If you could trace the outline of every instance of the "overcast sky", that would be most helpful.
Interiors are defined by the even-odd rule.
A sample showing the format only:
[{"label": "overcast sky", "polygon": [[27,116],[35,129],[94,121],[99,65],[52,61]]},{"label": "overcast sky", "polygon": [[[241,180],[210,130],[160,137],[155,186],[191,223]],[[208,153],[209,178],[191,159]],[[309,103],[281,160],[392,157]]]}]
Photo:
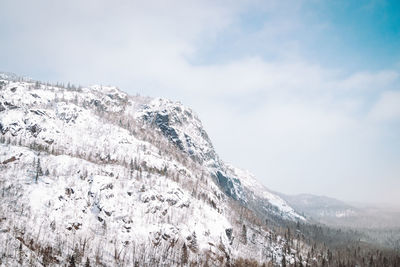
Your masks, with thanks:
[{"label": "overcast sky", "polygon": [[179,101],[193,108],[200,117],[218,152],[224,160],[254,173],[268,188],[285,193],[311,193],[330,196],[349,201],[400,203],[400,6],[398,1],[189,1],[173,1],[37,0],[0,0],[0,71],[8,71],[45,81],[59,81],[87,85],[94,84],[115,85],[128,93],[164,97]]}]

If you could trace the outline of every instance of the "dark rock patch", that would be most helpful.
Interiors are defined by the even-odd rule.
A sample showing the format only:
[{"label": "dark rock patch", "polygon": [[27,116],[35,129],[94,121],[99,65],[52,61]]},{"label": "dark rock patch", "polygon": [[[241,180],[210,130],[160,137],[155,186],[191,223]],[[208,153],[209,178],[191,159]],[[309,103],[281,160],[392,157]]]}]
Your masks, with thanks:
[{"label": "dark rock patch", "polygon": [[42,130],[42,128],[36,124],[32,125],[29,125],[27,128],[27,130],[31,132],[32,136],[37,137],[38,135]]},{"label": "dark rock patch", "polygon": [[36,95],[38,94],[32,93],[30,94],[35,98],[40,98],[40,96]]},{"label": "dark rock patch", "polygon": [[183,143],[179,138],[178,134],[174,128],[170,126],[170,119],[168,114],[162,114],[158,113],[154,114],[152,113],[147,113],[144,117],[145,120],[153,123],[160,129],[164,136],[165,136],[173,142],[179,149],[183,151],[184,149]]},{"label": "dark rock patch", "polygon": [[42,111],[38,110],[31,110],[29,111],[37,115],[41,116],[46,115],[46,113]]},{"label": "dark rock patch", "polygon": [[9,102],[5,101],[4,104],[6,106],[10,109],[17,109],[18,107]]},{"label": "dark rock patch", "polygon": [[15,156],[12,157],[2,162],[2,164],[7,164],[11,162],[13,162],[17,160]]},{"label": "dark rock patch", "polygon": [[217,171],[217,181],[219,185],[220,185],[224,192],[226,194],[236,200],[238,199],[235,192],[233,183],[231,179],[225,176],[219,171]]}]

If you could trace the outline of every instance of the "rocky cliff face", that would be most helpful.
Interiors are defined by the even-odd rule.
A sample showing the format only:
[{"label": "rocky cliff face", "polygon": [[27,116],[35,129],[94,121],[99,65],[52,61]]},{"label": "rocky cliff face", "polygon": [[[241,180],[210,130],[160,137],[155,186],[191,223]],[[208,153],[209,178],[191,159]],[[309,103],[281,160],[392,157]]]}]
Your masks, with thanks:
[{"label": "rocky cliff face", "polygon": [[214,149],[212,143],[203,127],[201,122],[194,112],[181,104],[164,99],[155,99],[143,106],[136,114],[138,118],[160,130],[163,134],[181,150],[195,161],[207,168],[207,169],[214,178],[224,192],[230,197],[245,203],[246,201],[240,181],[235,177],[229,177],[226,172],[225,164],[221,161]]}]

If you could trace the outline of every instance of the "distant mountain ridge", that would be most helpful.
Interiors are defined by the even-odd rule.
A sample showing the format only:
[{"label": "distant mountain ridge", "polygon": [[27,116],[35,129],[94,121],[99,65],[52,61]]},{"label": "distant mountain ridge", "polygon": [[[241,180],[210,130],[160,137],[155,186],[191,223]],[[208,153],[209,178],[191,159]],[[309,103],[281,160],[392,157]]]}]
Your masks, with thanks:
[{"label": "distant mountain ridge", "polygon": [[377,207],[371,204],[370,205],[360,204],[349,204],[343,201],[337,199],[324,196],[319,196],[310,194],[288,195],[280,193],[275,193],[278,195],[293,207],[298,213],[303,214],[310,220],[336,227],[365,228],[387,228],[400,227],[400,211],[395,209],[386,208],[381,206]]}]

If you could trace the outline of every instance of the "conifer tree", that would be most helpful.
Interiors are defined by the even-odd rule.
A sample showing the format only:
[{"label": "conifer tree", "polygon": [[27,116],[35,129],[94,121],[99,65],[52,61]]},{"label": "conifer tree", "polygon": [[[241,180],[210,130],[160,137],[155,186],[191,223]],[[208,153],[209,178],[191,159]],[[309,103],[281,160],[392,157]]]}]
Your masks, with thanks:
[{"label": "conifer tree", "polygon": [[187,264],[188,260],[188,252],[187,248],[186,243],[184,243],[182,248],[181,263],[183,264]]},{"label": "conifer tree", "polygon": [[190,247],[193,252],[197,252],[198,251],[198,247],[197,238],[195,231],[194,231],[191,236]]},{"label": "conifer tree", "polygon": [[243,223],[242,230],[242,242],[245,244],[247,244],[247,229],[245,225]]},{"label": "conifer tree", "polygon": [[42,176],[43,174],[43,173],[40,162],[40,158],[38,158],[36,162],[35,178],[35,181],[37,184],[39,176]]},{"label": "conifer tree", "polygon": [[75,261],[75,257],[72,255],[71,255],[68,267],[76,267]]}]

